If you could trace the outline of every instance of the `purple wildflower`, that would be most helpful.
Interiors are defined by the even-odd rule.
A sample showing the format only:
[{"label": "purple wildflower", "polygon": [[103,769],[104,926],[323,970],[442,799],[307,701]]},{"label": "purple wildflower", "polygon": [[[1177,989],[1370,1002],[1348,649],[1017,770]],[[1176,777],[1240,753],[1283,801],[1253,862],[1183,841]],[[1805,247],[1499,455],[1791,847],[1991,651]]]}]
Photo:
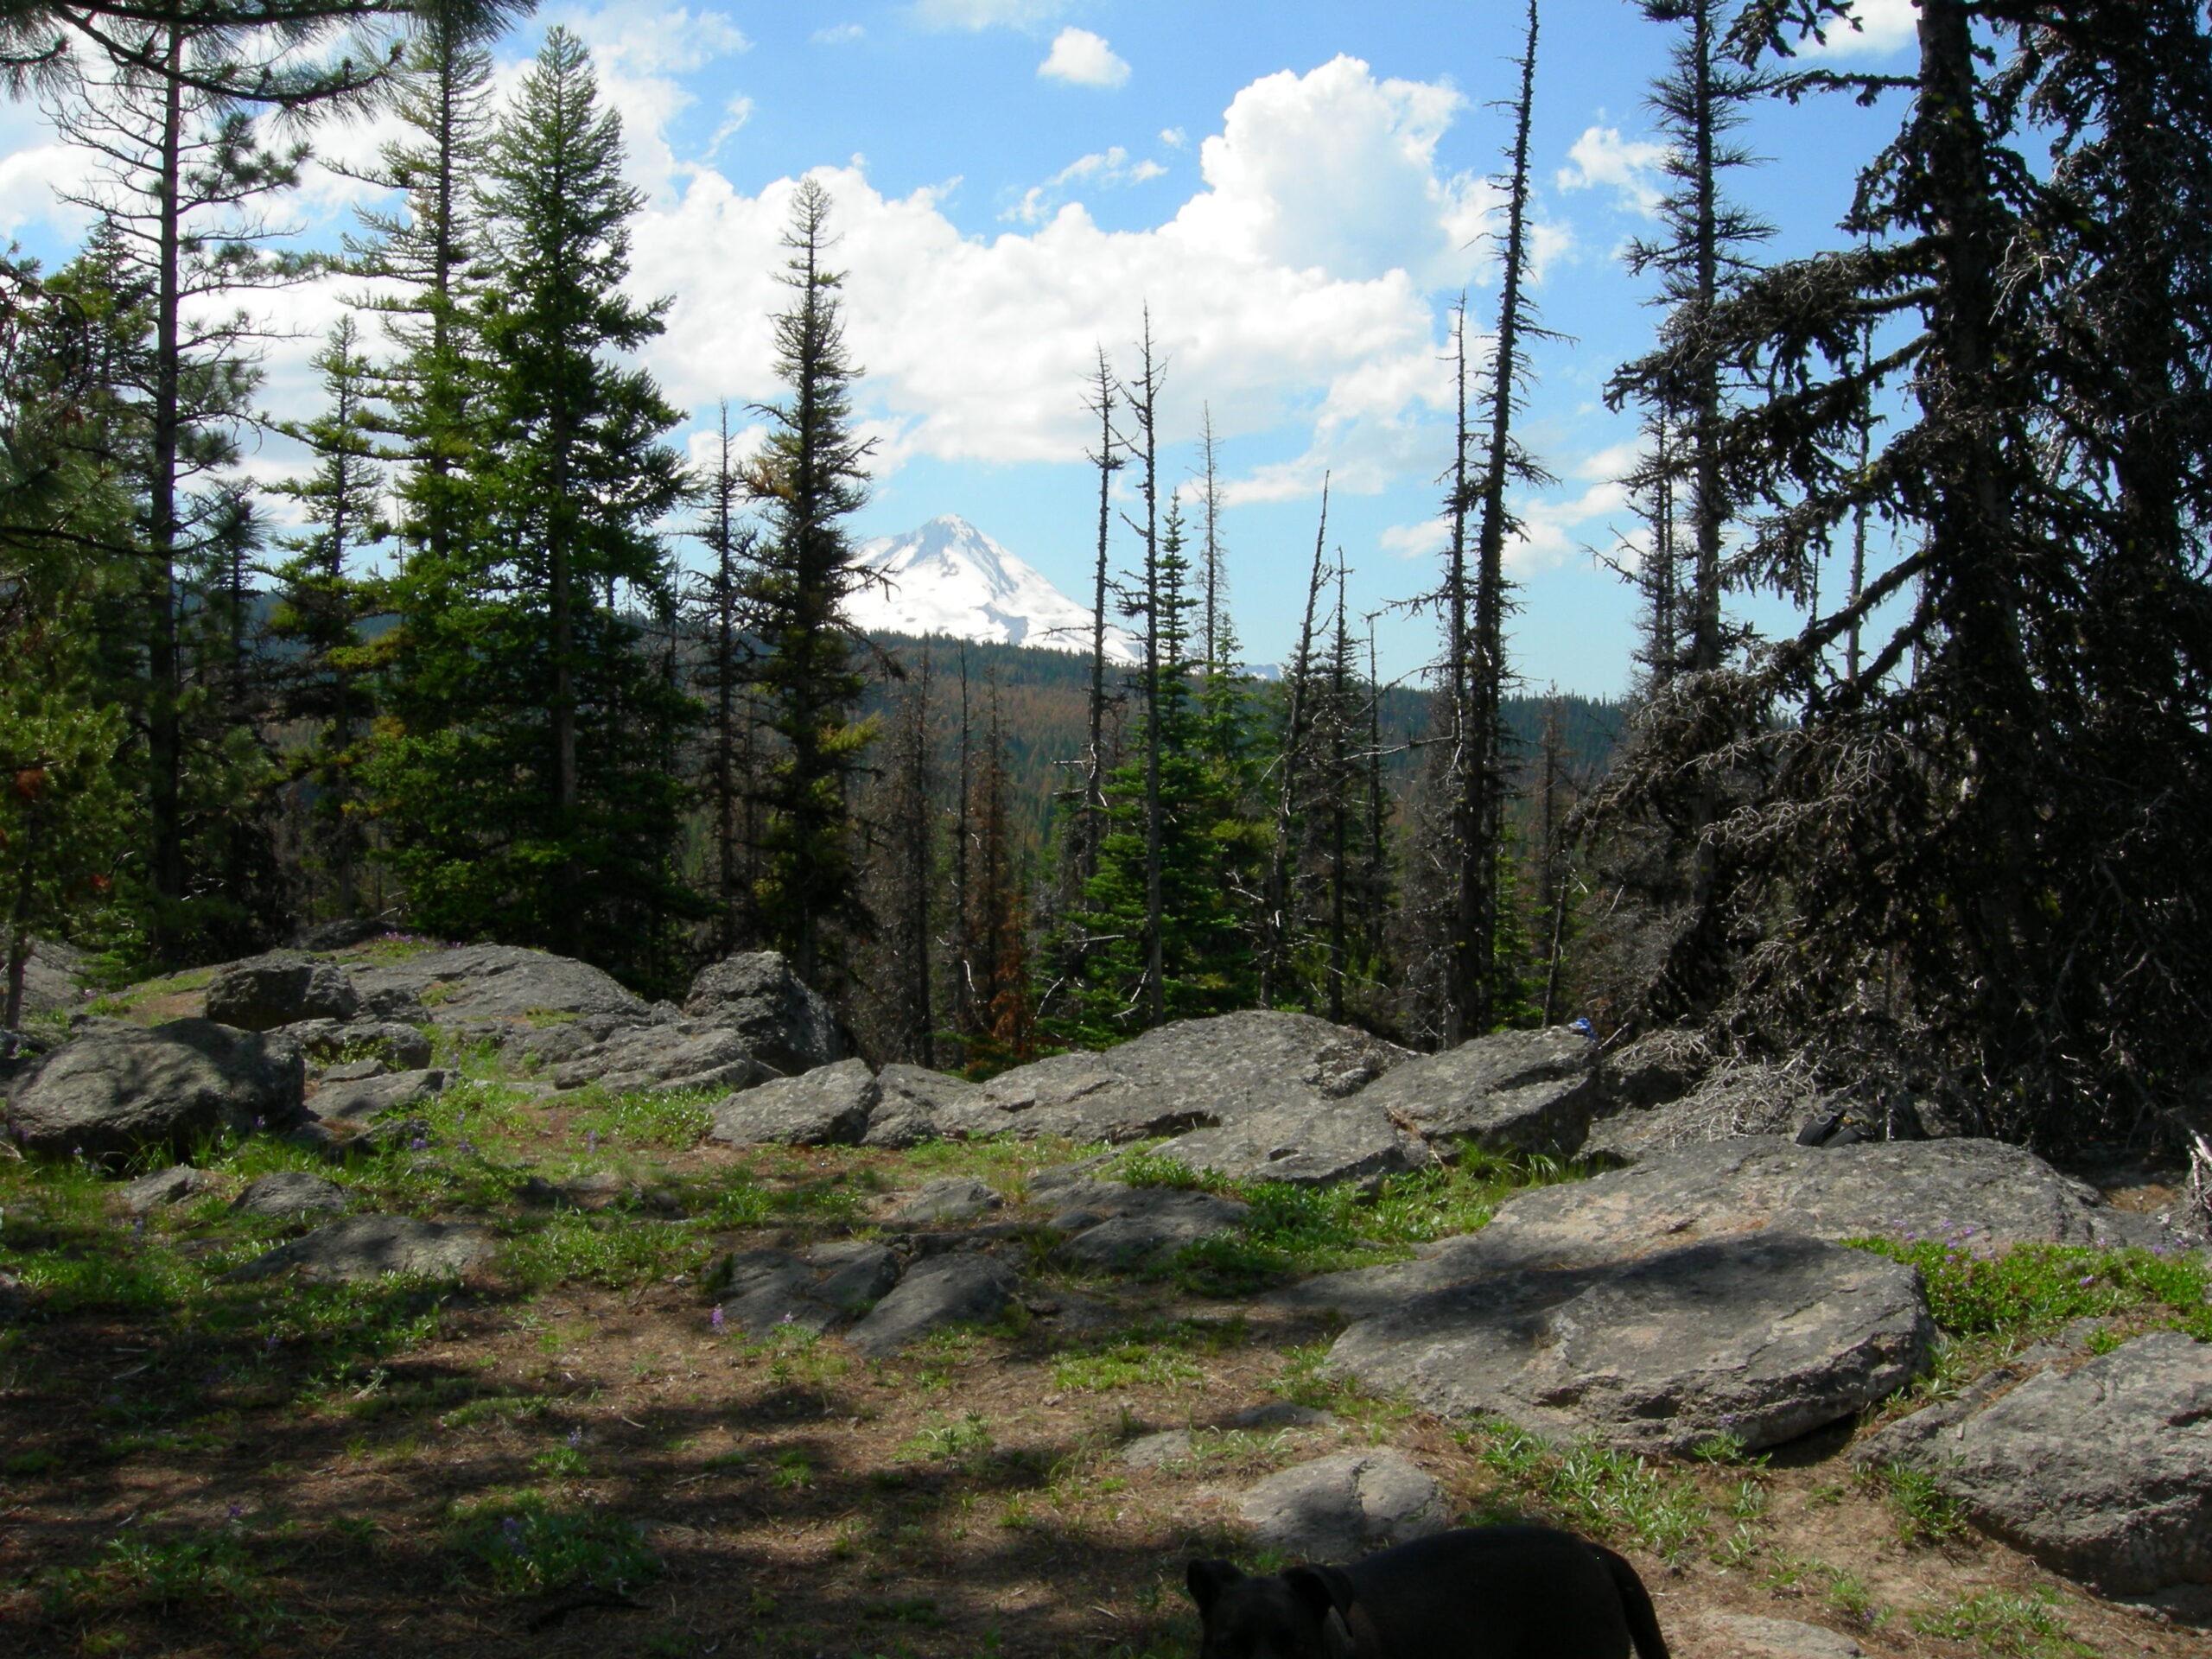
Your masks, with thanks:
[{"label": "purple wildflower", "polygon": [[590,1153],[596,1153],[599,1137],[595,1129],[588,1130],[587,1140],[587,1150]]},{"label": "purple wildflower", "polygon": [[581,1450],[585,1441],[584,1431],[579,1425],[571,1430],[566,1440],[566,1443],[571,1450]]},{"label": "purple wildflower", "polygon": [[410,1142],[410,1150],[420,1150],[426,1149],[429,1144],[428,1139],[421,1135],[412,1138]]},{"label": "purple wildflower", "polygon": [[723,1331],[726,1322],[724,1310],[718,1305],[712,1311],[709,1317],[710,1327],[718,1334]]}]

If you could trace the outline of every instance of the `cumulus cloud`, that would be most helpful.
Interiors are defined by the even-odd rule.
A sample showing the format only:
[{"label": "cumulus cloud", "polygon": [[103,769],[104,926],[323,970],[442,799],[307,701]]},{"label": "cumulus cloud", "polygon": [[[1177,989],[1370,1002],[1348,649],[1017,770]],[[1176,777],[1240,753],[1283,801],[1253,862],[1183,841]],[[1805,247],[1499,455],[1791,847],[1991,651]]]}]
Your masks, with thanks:
[{"label": "cumulus cloud", "polygon": [[665,7],[651,0],[619,0],[594,10],[568,10],[550,15],[550,21],[568,25],[590,48],[601,71],[632,76],[658,76],[691,73],[718,59],[750,50],[751,41],[727,15],[716,11]]},{"label": "cumulus cloud", "polygon": [[1065,10],[1065,0],[917,0],[913,13],[918,21],[929,27],[981,29],[996,26],[1030,27],[1047,22]]},{"label": "cumulus cloud", "polygon": [[1808,41],[1803,48],[1807,55],[1885,55],[1914,41],[1917,32],[1918,11],[1913,0],[1858,0],[1852,10],[1860,27],[1855,29],[1847,23],[1831,22],[1826,28],[1827,44]]},{"label": "cumulus cloud", "polygon": [[1069,195],[1073,186],[1089,184],[1108,188],[1145,182],[1164,175],[1167,169],[1158,162],[1147,159],[1131,165],[1125,148],[1113,145],[1108,150],[1084,156],[1039,185],[1029,188],[1017,202],[1002,213],[1001,218],[1034,226],[1046,220]]},{"label": "cumulus cloud", "polygon": [[1569,150],[1569,165],[1558,170],[1556,184],[1562,192],[1605,186],[1615,190],[1619,204],[1649,217],[1656,216],[1662,196],[1659,169],[1669,156],[1668,146],[1652,141],[1624,140],[1618,129],[1592,125],[1580,136]]},{"label": "cumulus cloud", "polygon": [[1186,132],[1180,126],[1162,130],[1159,135],[1160,142],[1166,147],[1175,149],[1184,149],[1188,143]]},{"label": "cumulus cloud", "polygon": [[1037,75],[1075,85],[1106,89],[1118,88],[1128,81],[1130,66],[1113,52],[1106,40],[1091,31],[1071,26],[1056,35],[1047,58],[1039,66]]}]

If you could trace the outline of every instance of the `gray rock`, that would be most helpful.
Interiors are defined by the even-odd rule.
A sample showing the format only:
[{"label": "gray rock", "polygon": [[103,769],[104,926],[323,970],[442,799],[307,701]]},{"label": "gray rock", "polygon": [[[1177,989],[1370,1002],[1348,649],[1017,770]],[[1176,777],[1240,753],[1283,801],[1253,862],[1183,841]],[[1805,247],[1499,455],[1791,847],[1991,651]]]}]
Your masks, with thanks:
[{"label": "gray rock", "polygon": [[231,1205],[235,1213],[281,1219],[307,1214],[338,1214],[347,1207],[348,1197],[345,1189],[321,1177],[297,1171],[278,1171],[251,1182]]},{"label": "gray rock", "polygon": [[1283,1470],[1252,1487],[1240,1497],[1240,1513],[1253,1528],[1255,1543],[1306,1560],[1335,1562],[1445,1530],[1451,1524],[1447,1501],[1440,1484],[1403,1454],[1388,1448],[1371,1447],[1335,1454]]},{"label": "gray rock", "polygon": [[1608,1261],[1662,1247],[1773,1230],[1832,1240],[1865,1236],[1949,1233],[1974,1243],[2154,1243],[2166,1239],[2155,1220],[2107,1206],[2092,1186],[2061,1174],[2025,1149],[1984,1140],[1867,1143],[1827,1149],[1802,1147],[1782,1137],[1745,1137],[1658,1155],[1635,1167],[1528,1192],[1505,1204],[1482,1235],[1484,1253],[1494,1262],[1560,1266]]},{"label": "gray rock", "polygon": [[1668,1028],[1649,1033],[1620,1049],[1602,1057],[1601,1077],[1605,1099],[1612,1109],[1646,1110],[1672,1103],[1692,1092],[1713,1068],[1716,1059],[1703,1033],[1690,1029]]},{"label": "gray rock", "polygon": [[1225,1427],[1251,1431],[1320,1427],[1333,1425],[1337,1420],[1333,1413],[1279,1400],[1240,1410],[1225,1420]]},{"label": "gray rock", "polygon": [[1700,1623],[1712,1643],[1712,1659],[1862,1659],[1863,1649],[1855,1640],[1834,1630],[1787,1619],[1726,1613],[1707,1613]]},{"label": "gray rock", "polygon": [[982,1181],[964,1177],[949,1177],[929,1182],[912,1198],[892,1212],[890,1220],[908,1224],[969,1221],[999,1207],[1002,1201],[995,1191]]},{"label": "gray rock", "polygon": [[303,1118],[304,1062],[297,1045],[278,1033],[251,1033],[200,1020],[181,1020],[147,1029],[119,1025],[96,1028],[56,1051],[11,1086],[10,1128],[26,1150],[113,1160],[157,1148],[184,1155],[197,1140],[227,1130],[245,1134],[260,1128],[280,1133]]},{"label": "gray rock", "polygon": [[1179,1428],[1141,1435],[1125,1445],[1118,1454],[1121,1463],[1134,1469],[1156,1469],[1166,1464],[1187,1459],[1193,1454],[1192,1433],[1187,1428]]},{"label": "gray rock", "polygon": [[1166,1252],[1240,1224],[1250,1212],[1248,1205],[1209,1193],[1085,1180],[1039,1188],[1033,1181],[1032,1192],[1059,1206],[1047,1224],[1053,1230],[1071,1235],[1054,1251],[1058,1259],[1077,1265],[1119,1269],[1141,1265]]},{"label": "gray rock", "polygon": [[462,1225],[400,1217],[371,1215],[346,1217],[271,1250],[227,1275],[236,1281],[258,1280],[297,1268],[302,1279],[314,1282],[342,1282],[373,1280],[388,1274],[435,1276],[457,1275],[486,1259],[493,1249],[493,1240],[478,1230]]},{"label": "gray rock", "polygon": [[470,945],[425,950],[395,961],[350,965],[353,984],[365,1005],[378,1009],[411,1006],[427,1010],[430,1021],[453,1028],[483,1022],[511,1023],[548,1014],[606,1015],[635,1025],[647,1022],[648,1007],[607,974],[586,963],[543,951],[503,945]]},{"label": "gray rock", "polygon": [[778,1079],[717,1103],[709,1109],[713,1122],[709,1138],[732,1144],[852,1145],[861,1141],[877,1097],[877,1086],[864,1060],[849,1059],[823,1066],[798,1077]]},{"label": "gray rock", "polygon": [[532,1071],[571,1062],[598,1047],[603,1039],[580,1022],[563,1022],[515,1029],[500,1044],[501,1064],[510,1071]]},{"label": "gray rock", "polygon": [[739,1033],[688,1022],[680,1026],[658,1025],[618,1030],[603,1041],[577,1050],[556,1066],[552,1079],[559,1089],[569,1090],[595,1083],[614,1092],[672,1092],[698,1090],[741,1090],[781,1074],[753,1057]]},{"label": "gray rock", "polygon": [[34,942],[25,968],[22,1011],[27,1014],[63,1013],[80,1007],[85,995],[78,979],[85,965],[84,953],[61,943],[41,939]]},{"label": "gray rock", "polygon": [[1923,1436],[1903,1437],[1888,1447],[1900,1461],[1929,1473],[1979,1527],[2056,1571],[2113,1594],[2144,1594],[2180,1585],[2212,1583],[2212,1347],[2171,1331],[2143,1335],[2069,1371],[2044,1370],[1981,1410]]},{"label": "gray rock", "polygon": [[354,1081],[325,1082],[308,1106],[318,1118],[345,1118],[366,1122],[416,1107],[441,1093],[448,1084],[448,1074],[442,1069],[426,1069],[387,1074]]},{"label": "gray rock", "polygon": [[1433,1160],[1426,1145],[1363,1096],[1343,1102],[1284,1106],[1213,1127],[1194,1130],[1154,1148],[1158,1155],[1233,1179],[1277,1180],[1296,1185],[1331,1185],[1346,1181],[1371,1188],[1387,1175],[1427,1166]]},{"label": "gray rock", "polygon": [[119,1196],[125,1210],[135,1215],[143,1215],[157,1208],[178,1203],[207,1187],[207,1182],[206,1173],[188,1165],[178,1165],[135,1179],[122,1187]]},{"label": "gray rock", "polygon": [[1576,1032],[1560,1027],[1537,1031],[1510,1031],[1478,1038],[1441,1052],[1409,1060],[1370,1086],[1360,1096],[1361,1103],[1380,1109],[1433,1144],[1567,1157],[1580,1150],[1599,1100],[1597,1044]]},{"label": "gray rock", "polygon": [[309,1060],[328,1064],[373,1058],[391,1070],[416,1070],[429,1066],[434,1050],[429,1038],[415,1026],[385,1019],[359,1019],[350,1021],[320,1020],[296,1022],[279,1028],[283,1033],[298,1042]]},{"label": "gray rock", "polygon": [[305,927],[296,935],[296,948],[310,952],[334,952],[349,950],[377,938],[390,930],[389,924],[382,918],[356,918],[334,920]]},{"label": "gray rock", "polygon": [[[974,1084],[917,1065],[893,1063],[878,1072],[879,1100],[862,1144],[896,1151],[941,1138],[964,1138],[975,1131],[966,1126],[966,1117],[973,1114],[981,1092]],[[997,1111],[994,1107],[986,1110],[986,1120]]]},{"label": "gray rock", "polygon": [[963,1115],[961,1133],[1052,1134],[1085,1141],[1124,1141],[1237,1122],[1280,1107],[1319,1105],[1354,1095],[1411,1053],[1365,1033],[1300,1014],[1249,1011],[1165,1026],[1101,1054],[1079,1051],[1013,1069],[984,1084],[974,1109]]},{"label": "gray rock", "polygon": [[684,1014],[727,1029],[741,1039],[747,1052],[781,1074],[796,1075],[843,1060],[855,1052],[850,1040],[826,1000],[800,981],[781,953],[769,950],[735,955],[707,968],[694,979],[683,1005]]},{"label": "gray rock", "polygon": [[866,1241],[844,1241],[817,1245],[797,1253],[765,1249],[732,1253],[716,1264],[708,1281],[727,1320],[758,1338],[790,1327],[817,1335],[866,1311],[898,1284],[899,1263],[887,1247]]},{"label": "gray rock", "polygon": [[334,963],[289,951],[276,951],[225,965],[208,985],[206,993],[206,1018],[244,1030],[263,1032],[303,1020],[327,1019],[345,1022],[360,1011],[359,995],[346,973]]},{"label": "gray rock", "polygon": [[1016,1305],[1017,1274],[1011,1267],[981,1253],[958,1252],[919,1263],[848,1333],[848,1338],[861,1353],[884,1356],[938,1330],[960,1325],[987,1325],[999,1319]]},{"label": "gray rock", "polygon": [[1732,1062],[1714,1069],[1688,1095],[1649,1109],[1624,1111],[1592,1125],[1584,1150],[1634,1162],[1680,1148],[1742,1136],[1776,1135],[1794,1135],[1802,1122],[1820,1107],[1824,1096],[1812,1079],[1800,1071],[1753,1062]]},{"label": "gray rock", "polygon": [[321,1081],[326,1084],[359,1082],[388,1075],[393,1070],[381,1059],[372,1058],[341,1061],[323,1068],[321,1074]]},{"label": "gray rock", "polygon": [[1902,1387],[1924,1367],[1935,1337],[1917,1271],[1870,1253],[1771,1232],[1750,1238],[1715,1240],[1599,1268],[1492,1270],[1446,1288],[1428,1290],[1353,1324],[1332,1348],[1329,1366],[1378,1389],[1403,1389],[1428,1409],[1464,1421],[1497,1414],[1549,1439],[1589,1434],[1626,1446],[1681,1452],[1731,1433],[1753,1450],[1779,1443],[1856,1413]]}]

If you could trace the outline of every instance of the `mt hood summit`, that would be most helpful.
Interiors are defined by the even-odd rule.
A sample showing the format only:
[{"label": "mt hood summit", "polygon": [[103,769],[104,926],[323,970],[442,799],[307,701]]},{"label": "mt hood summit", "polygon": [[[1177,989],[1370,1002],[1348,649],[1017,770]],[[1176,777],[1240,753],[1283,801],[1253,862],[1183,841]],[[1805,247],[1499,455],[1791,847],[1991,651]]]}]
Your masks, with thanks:
[{"label": "mt hood summit", "polygon": [[[1091,644],[1092,613],[1058,590],[1045,576],[957,515],[944,515],[905,534],[868,541],[857,550],[856,566],[870,578],[846,601],[850,620],[862,630],[918,635],[944,634],[982,642],[1088,652]],[[1108,659],[1128,664],[1138,658],[1128,634],[1109,625],[1104,639]]]}]

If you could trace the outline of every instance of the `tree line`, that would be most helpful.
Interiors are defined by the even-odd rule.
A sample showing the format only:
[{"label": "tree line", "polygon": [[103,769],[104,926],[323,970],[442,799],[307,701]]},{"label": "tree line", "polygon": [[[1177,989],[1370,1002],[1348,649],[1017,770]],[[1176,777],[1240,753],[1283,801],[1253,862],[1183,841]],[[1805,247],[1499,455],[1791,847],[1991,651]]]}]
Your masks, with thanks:
[{"label": "tree line", "polygon": [[[2190,845],[2208,786],[2204,486],[2212,56],[2196,8],[1923,0],[1912,73],[1859,73],[1800,54],[1853,19],[1843,0],[1639,0],[1672,48],[1650,105],[1667,145],[1656,226],[1628,256],[1654,286],[1656,334],[1607,391],[1643,421],[1636,531],[1612,556],[1644,617],[1629,724],[1601,776],[1554,703],[1532,741],[1512,732],[1515,504],[1549,480],[1519,422],[1547,326],[1534,307],[1532,156],[1541,13],[1528,4],[1499,175],[1494,309],[1459,301],[1445,346],[1458,395],[1436,582],[1407,601],[1438,627],[1418,720],[1397,719],[1320,495],[1297,638],[1277,679],[1241,666],[1214,434],[1163,430],[1170,376],[1149,317],[1080,389],[1094,422],[1096,633],[1048,813],[1016,794],[1020,700],[954,641],[886,648],[845,620],[861,572],[846,524],[868,488],[827,193],[794,192],[765,442],[741,447],[726,409],[702,467],[669,444],[683,417],[635,360],[665,309],[625,296],[634,194],[582,45],[556,29],[511,99],[494,106],[488,53],[505,16],[442,1],[388,14],[367,5],[17,11],[0,47],[95,167],[84,249],[55,271],[5,266],[0,454],[0,777],[11,984],[34,932],[94,937],[131,969],[245,953],[310,924],[367,920],[562,950],[658,992],[715,954],[772,945],[840,997],[874,1054],[976,1069],[1243,1007],[1305,1009],[1431,1046],[1580,1013],[1605,1039],[1676,1022],[1866,1090],[1939,1095],[1981,1128],[2049,1135],[2131,1125],[2188,1099],[2202,1072],[2204,880]],[[1899,112],[1827,252],[1768,263],[1769,227],[1730,194],[1762,111],[1833,95]],[[311,456],[278,528],[238,465],[257,414],[254,325],[218,302],[340,270],[359,291],[316,359],[324,410],[284,429]],[[377,101],[403,132],[361,175],[380,195],[340,254],[299,255],[271,218],[299,174],[310,118]],[[1134,670],[1109,660],[1109,615],[1139,647]]]}]

